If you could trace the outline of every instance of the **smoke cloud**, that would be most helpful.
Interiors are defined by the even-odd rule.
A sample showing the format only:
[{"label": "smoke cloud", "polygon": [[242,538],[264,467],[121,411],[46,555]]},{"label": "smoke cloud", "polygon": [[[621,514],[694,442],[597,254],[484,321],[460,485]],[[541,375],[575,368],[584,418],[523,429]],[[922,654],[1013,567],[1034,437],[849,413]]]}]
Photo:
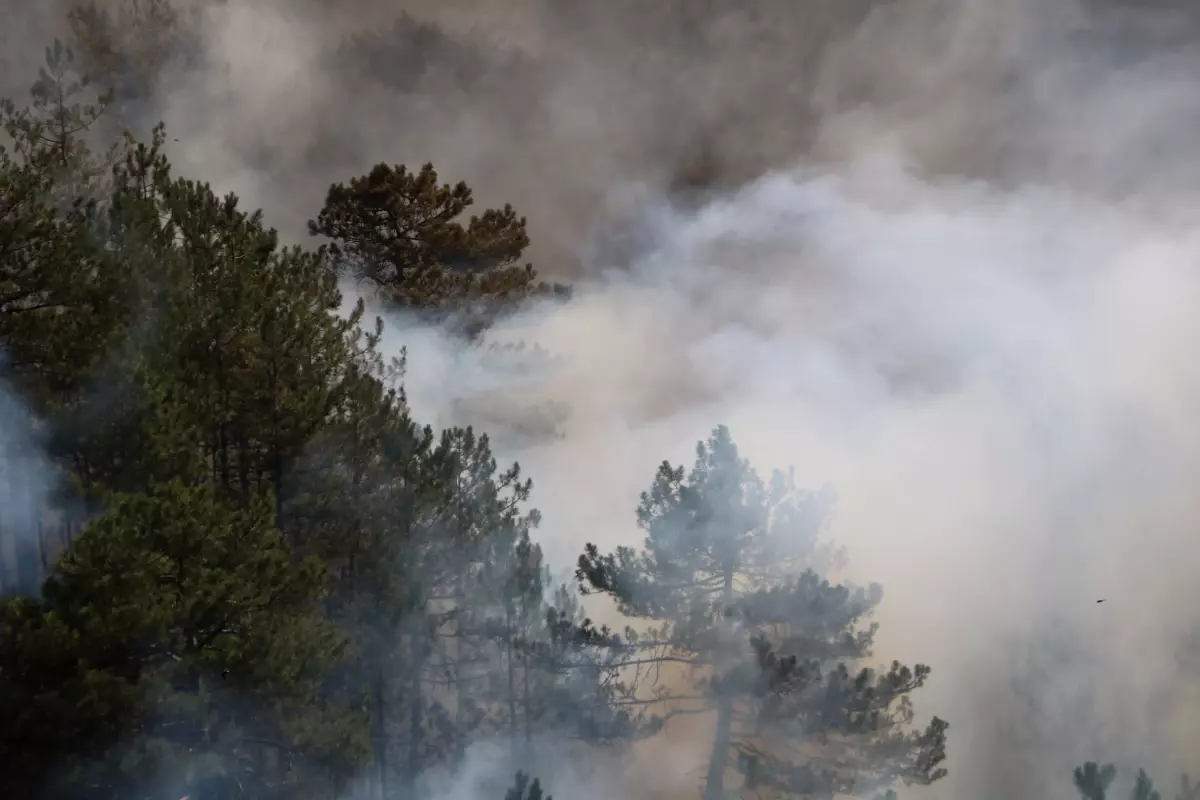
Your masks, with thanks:
[{"label": "smoke cloud", "polygon": [[[0,595],[37,592],[44,577],[45,567],[67,543],[68,530],[52,509],[57,506],[55,492],[60,486],[60,475],[45,454],[38,436],[38,425],[34,416],[0,378]],[[0,349],[0,367],[3,354]]]},{"label": "smoke cloud", "polygon": [[[802,484],[837,488],[832,536],[849,549],[848,577],[886,586],[878,660],[926,661],[935,673],[917,708],[951,721],[950,778],[910,797],[1070,796],[1070,768],[1090,758],[1146,767],[1165,781],[1195,764],[1198,655],[1194,477],[1200,464],[1200,367],[1191,350],[1200,335],[1199,208],[1200,16],[1188,3],[1084,0],[899,0],[875,3],[780,0],[653,12],[635,3],[538,2],[406,4],[412,20],[442,32],[393,47],[343,46],[349,37],[391,29],[394,4],[227,0],[188,20],[199,54],[165,68],[153,95],[127,107],[136,122],[168,121],[176,169],[238,193],[296,239],[328,187],[381,161],[434,163],[446,178],[471,182],[481,205],[511,202],[529,217],[538,268],[576,280],[573,303],[530,310],[492,334],[545,352],[471,350],[403,319],[389,318],[388,348],[408,347],[407,389],[417,417],[438,425],[476,423],[535,479],[544,548],[553,564],[567,568],[584,543],[637,544],[633,507],[661,459],[689,462],[695,441],[723,422],[759,469],[794,465]],[[639,771],[648,795],[694,787],[695,775]]]},{"label": "smoke cloud", "polygon": [[[554,350],[558,365],[547,377],[512,388],[527,400],[558,400],[572,409],[559,440],[512,450],[538,482],[550,560],[566,564],[586,537],[608,546],[636,542],[631,510],[661,457],[687,462],[693,441],[715,420],[727,422],[752,461],[765,467],[794,465],[803,484],[834,484],[839,501],[832,534],[850,550],[850,578],[886,584],[879,657],[929,661],[937,676],[920,705],[953,721],[952,776],[930,796],[996,796],[1017,791],[1051,797],[1066,788],[1071,765],[1100,755],[1181,769],[1190,750],[1188,676],[1177,657],[1196,620],[1187,611],[1196,595],[1188,564],[1197,449],[1189,412],[1200,388],[1200,374],[1189,358],[1200,288],[1190,257],[1198,239],[1151,219],[1058,190],[1003,192],[959,181],[923,182],[891,161],[853,164],[845,172],[777,174],[692,214],[663,216],[660,243],[622,277],[587,284],[571,307],[532,318],[512,333]],[[418,414],[442,423],[470,421],[444,414],[451,371],[435,369],[455,353],[410,338],[410,390]]]}]

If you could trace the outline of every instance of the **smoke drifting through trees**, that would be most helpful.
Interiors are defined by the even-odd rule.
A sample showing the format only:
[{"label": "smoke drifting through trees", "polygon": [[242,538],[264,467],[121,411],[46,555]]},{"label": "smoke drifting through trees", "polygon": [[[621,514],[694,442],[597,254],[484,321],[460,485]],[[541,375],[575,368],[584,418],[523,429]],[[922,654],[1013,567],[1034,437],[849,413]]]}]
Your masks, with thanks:
[{"label": "smoke drifting through trees", "polygon": [[[929,661],[936,673],[919,706],[953,721],[949,778],[929,790],[939,796],[1069,795],[1070,768],[1095,758],[1165,776],[1191,767],[1194,657],[1184,646],[1193,630],[1194,410],[1200,386],[1190,352],[1198,303],[1192,220],[1196,187],[1194,11],[1163,3],[1150,10],[1119,3],[909,2],[866,10],[839,3],[827,37],[807,3],[754,4],[777,44],[752,46],[720,4],[661,20],[612,5],[526,5],[505,20],[502,47],[446,18],[448,37],[429,58],[394,69],[367,48],[336,52],[343,38],[391,17],[368,4],[305,7],[227,2],[199,22],[200,57],[166,70],[154,92],[127,100],[125,112],[137,122],[167,118],[176,170],[236,191],[298,241],[329,184],[366,171],[372,163],[434,163],[443,175],[475,186],[482,207],[511,202],[529,218],[534,257],[543,273],[583,276],[569,307],[533,310],[492,335],[542,345],[557,362],[511,372],[435,332],[389,328],[384,342],[409,345],[407,388],[417,419],[443,424],[480,419],[535,480],[549,562],[565,566],[589,538],[606,548],[632,542],[631,510],[653,464],[682,458],[714,421],[728,422],[751,461],[767,467],[795,463],[802,485],[836,484],[840,498],[832,534],[850,550],[849,572],[887,587],[877,658]],[[556,427],[565,438],[529,441],[506,410],[538,403],[567,408]],[[640,182],[642,203],[607,214],[606,198]],[[695,787],[695,776],[670,773],[652,789]]]},{"label": "smoke drifting through trees", "polygon": [[65,546],[64,536],[69,529],[50,513],[54,490],[61,477],[45,456],[36,435],[36,420],[21,401],[6,387],[0,385],[0,531],[4,532],[0,540],[0,591],[35,591],[47,567]]}]

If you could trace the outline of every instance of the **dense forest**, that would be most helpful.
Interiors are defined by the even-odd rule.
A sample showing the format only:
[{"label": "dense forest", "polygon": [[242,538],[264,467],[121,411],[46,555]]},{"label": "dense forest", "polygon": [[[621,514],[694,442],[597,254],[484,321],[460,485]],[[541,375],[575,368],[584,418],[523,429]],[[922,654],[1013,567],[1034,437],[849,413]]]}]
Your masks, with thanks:
[{"label": "dense forest", "polygon": [[[527,262],[527,221],[511,204],[479,210],[471,188],[424,164],[386,163],[332,185],[310,213],[307,243],[291,243],[268,223],[271,210],[250,209],[197,174],[178,174],[166,153],[174,130],[131,125],[164,52],[152,36],[120,52],[100,11],[86,7],[73,11],[74,39],[51,43],[32,91],[0,106],[0,388],[4,479],[14,508],[24,486],[46,486],[33,513],[0,515],[14,530],[0,615],[0,796],[53,800],[438,798],[480,744],[497,747],[510,786],[495,786],[496,800],[550,800],[536,776],[549,759],[620,759],[688,719],[702,719],[705,772],[695,780],[695,797],[887,797],[945,777],[950,725],[915,702],[933,673],[927,664],[875,663],[879,585],[857,586],[837,578],[842,551],[827,539],[827,499],[784,469],[760,474],[719,419],[698,435],[692,464],[647,464],[641,503],[627,511],[643,538],[637,547],[583,547],[571,576],[550,569],[539,543],[562,533],[542,528],[534,477],[497,459],[486,430],[432,427],[415,418],[405,395],[405,360],[388,358],[380,346],[386,323],[345,298],[346,286],[369,286],[384,307],[485,351],[491,326],[534,303],[572,303],[571,286],[545,278]],[[701,147],[671,175],[674,188],[716,185],[720,156]],[[1086,800],[1105,799],[1118,775],[1112,764],[1087,763],[1073,773],[1075,789]],[[424,47],[450,47],[435,31],[410,22],[404,30]],[[1144,771],[1136,777],[1133,800],[1161,797]],[[40,528],[53,515],[65,532],[62,544],[48,544]],[[1177,800],[1200,797],[1185,775]],[[463,79],[486,80],[491,68],[481,64]],[[368,42],[346,52],[371,59]]]},{"label": "dense forest", "polygon": [[[486,434],[469,429],[433,430],[410,417],[403,390],[403,363],[387,362],[377,350],[383,322],[365,320],[363,304],[344,313],[339,280],[371,281],[388,301],[471,341],[495,319],[537,295],[570,302],[567,287],[544,283],[520,258],[528,242],[524,221],[510,206],[463,218],[474,201],[466,184],[444,184],[430,164],[415,170],[386,164],[332,187],[310,225],[317,247],[285,246],[258,212],[192,178],[175,175],[163,151],[165,129],[99,149],[92,143],[112,94],[93,95],[70,47],[57,42],[26,105],[6,104],[3,161],[3,333],[7,387],[37,415],[36,438],[64,475],[57,503],[85,522],[36,594],[6,599],[0,619],[0,704],[8,721],[0,741],[6,797],[335,797],[365,779],[376,797],[420,797],[437,774],[452,773],[474,740],[505,740],[520,765],[549,737],[617,750],[659,733],[673,715],[711,713],[716,723],[704,796],[723,797],[732,764],[748,786],[819,795],[937,779],[943,774],[945,723],[914,731],[908,696],[927,680],[927,667],[867,668],[874,629],[866,622],[882,593],[827,582],[811,496],[781,474],[759,479],[722,426],[700,445],[691,471],[664,463],[635,511],[645,549],[581,554],[576,584],[555,585],[531,536],[539,521],[529,478],[493,458]],[[611,594],[627,617],[651,622],[616,633],[585,616],[579,593]],[[682,680],[661,675],[666,665],[681,668]]]}]

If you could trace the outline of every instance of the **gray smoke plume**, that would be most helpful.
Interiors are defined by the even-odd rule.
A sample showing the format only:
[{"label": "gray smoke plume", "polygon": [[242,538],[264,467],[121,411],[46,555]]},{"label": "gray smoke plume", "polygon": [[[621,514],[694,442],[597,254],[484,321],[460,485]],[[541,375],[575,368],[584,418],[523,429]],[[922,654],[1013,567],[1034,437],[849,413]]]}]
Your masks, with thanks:
[{"label": "gray smoke plume", "polygon": [[[1200,239],[1154,219],[1056,190],[1001,191],[959,181],[922,182],[893,162],[875,161],[836,171],[780,173],[692,214],[667,218],[661,244],[621,278],[586,285],[573,305],[514,327],[512,334],[554,350],[561,366],[538,385],[518,385],[525,400],[555,399],[571,408],[561,439],[513,452],[539,481],[549,556],[565,563],[585,536],[608,546],[637,541],[630,510],[659,458],[686,460],[689,446],[712,420],[727,421],[755,464],[792,465],[810,487],[832,482],[840,498],[832,533],[850,550],[850,577],[886,584],[880,657],[929,660],[937,676],[920,707],[953,720],[952,777],[931,796],[1056,795],[1071,767],[1096,752],[1179,770],[1190,753],[1188,676],[1178,661],[1180,644],[1195,625],[1190,567],[1189,541],[1197,447],[1188,412],[1200,396],[1200,374],[1188,357],[1200,288],[1189,254]],[[447,405],[449,372],[422,371],[450,354],[415,338],[409,384],[418,413],[433,416]]]}]

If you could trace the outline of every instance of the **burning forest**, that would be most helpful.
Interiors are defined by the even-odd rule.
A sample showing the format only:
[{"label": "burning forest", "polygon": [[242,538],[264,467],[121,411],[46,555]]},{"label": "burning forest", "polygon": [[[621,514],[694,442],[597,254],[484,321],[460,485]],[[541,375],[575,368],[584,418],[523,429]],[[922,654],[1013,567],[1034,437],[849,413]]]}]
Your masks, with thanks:
[{"label": "burning forest", "polygon": [[1200,10],[1173,0],[662,0],[52,0],[17,5],[0,31],[0,750],[0,796],[36,800],[676,800],[1195,797],[1200,635],[1192,545],[1200,512],[1200,371],[1189,344],[1200,337]]}]

